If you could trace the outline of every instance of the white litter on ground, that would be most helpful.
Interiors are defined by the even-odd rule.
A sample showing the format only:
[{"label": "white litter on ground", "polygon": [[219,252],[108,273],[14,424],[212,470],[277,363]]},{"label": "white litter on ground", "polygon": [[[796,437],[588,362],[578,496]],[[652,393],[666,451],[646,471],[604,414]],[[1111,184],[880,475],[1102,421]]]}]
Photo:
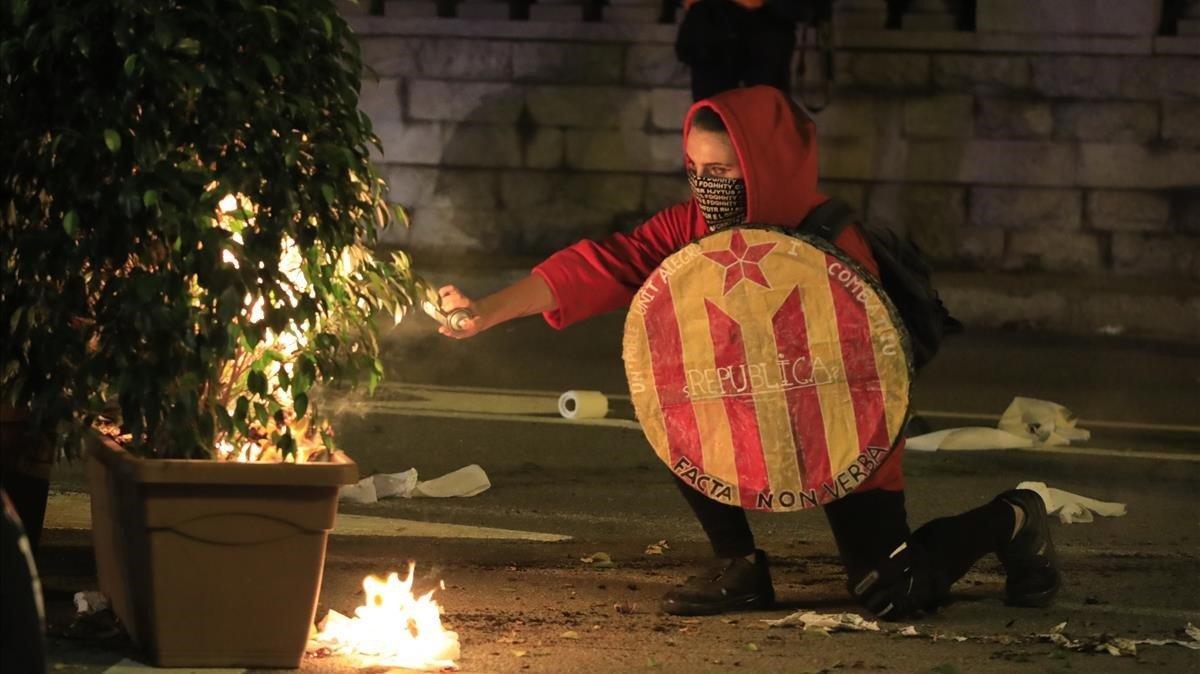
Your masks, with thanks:
[{"label": "white litter on ground", "polygon": [[1077,419],[1069,409],[1057,403],[1025,397],[1015,397],[1001,417],[996,428],[984,427],[963,427],[942,430],[908,438],[905,447],[917,451],[960,450],[992,450],[1058,446],[1063,446],[1090,439],[1090,431],[1076,427]]},{"label": "white litter on ground", "polygon": [[643,554],[650,555],[663,555],[665,551],[669,550],[670,546],[665,538],[655,543],[648,545]]},{"label": "white litter on ground", "polygon": [[411,469],[399,473],[383,474],[377,474],[369,478],[373,481],[376,494],[378,499],[397,497],[409,497],[418,483],[418,475],[416,469]]},{"label": "white litter on ground", "polygon": [[97,591],[82,591],[74,593],[73,600],[77,615],[91,615],[110,608],[111,604],[109,598],[101,592]]},{"label": "white litter on ground", "polygon": [[1026,489],[1037,492],[1045,503],[1047,514],[1058,514],[1059,520],[1064,524],[1093,522],[1095,515],[1106,517],[1121,517],[1127,513],[1126,504],[1117,502],[1106,502],[1058,489],[1049,487],[1044,482],[1026,481],[1017,485],[1017,489]]},{"label": "white litter on ground", "polygon": [[861,615],[852,613],[824,614],[801,610],[779,619],[762,621],[770,627],[778,627],[799,626],[804,630],[821,632],[826,634],[838,631],[881,631],[877,622],[864,619]]},{"label": "white litter on ground", "polygon": [[366,503],[374,503],[378,500],[373,477],[368,477],[362,479],[355,484],[342,486],[339,491],[339,501],[344,502],[365,504]]},{"label": "white litter on ground", "polygon": [[1091,437],[1090,431],[1076,427],[1077,417],[1065,407],[1053,402],[1023,397],[1015,397],[998,422],[998,428],[1014,435],[1028,437],[1040,446],[1057,446],[1086,441]]},{"label": "white litter on ground", "polygon": [[352,503],[373,503],[386,498],[410,498],[427,497],[431,498],[470,497],[486,491],[491,485],[486,472],[476,464],[471,464],[440,477],[425,481],[419,481],[416,468],[397,473],[378,474],[361,479],[358,483],[342,487],[339,493],[339,500]]},{"label": "white litter on ground", "polygon": [[1077,638],[1071,638],[1065,634],[1067,623],[1063,622],[1052,628],[1048,633],[1036,635],[1042,640],[1049,642],[1071,651],[1096,653],[1107,653],[1113,656],[1137,655],[1137,646],[1142,645],[1161,646],[1174,645],[1193,650],[1200,650],[1200,630],[1188,622],[1184,632],[1188,640],[1172,639],[1133,639],[1104,634]]},{"label": "white litter on ground", "polygon": [[489,478],[481,467],[476,464],[472,464],[432,480],[424,481],[418,481],[412,491],[412,497],[431,497],[435,498],[458,497],[470,497],[486,491],[491,486]]}]

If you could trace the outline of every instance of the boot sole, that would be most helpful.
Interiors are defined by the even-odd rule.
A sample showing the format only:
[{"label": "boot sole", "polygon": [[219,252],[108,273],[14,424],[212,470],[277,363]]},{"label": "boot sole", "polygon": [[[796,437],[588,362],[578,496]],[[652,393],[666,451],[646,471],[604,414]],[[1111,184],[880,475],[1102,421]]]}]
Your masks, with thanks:
[{"label": "boot sole", "polygon": [[663,601],[660,604],[661,609],[666,613],[679,616],[694,616],[715,615],[723,613],[748,610],[763,610],[769,608],[773,602],[772,598],[762,595],[746,596],[720,602],[695,602]]},{"label": "boot sole", "polygon": [[1030,592],[1017,595],[1010,595],[1006,597],[1006,604],[1010,606],[1030,608],[1045,608],[1051,604],[1062,586],[1061,574],[1056,573],[1054,585],[1048,589],[1038,592]]}]

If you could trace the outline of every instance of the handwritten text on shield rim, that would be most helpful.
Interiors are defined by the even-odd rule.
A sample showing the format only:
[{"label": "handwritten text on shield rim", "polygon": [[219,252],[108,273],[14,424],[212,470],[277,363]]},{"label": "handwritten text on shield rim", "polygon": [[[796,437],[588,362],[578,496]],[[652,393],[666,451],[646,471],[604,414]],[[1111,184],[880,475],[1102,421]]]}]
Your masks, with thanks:
[{"label": "handwritten text on shield rim", "polygon": [[[818,356],[811,359],[811,377],[799,378],[795,373],[804,370],[805,359],[791,361],[781,357],[775,362],[756,362],[733,368],[692,369],[686,372],[687,382],[683,392],[692,401],[724,398],[728,396],[778,392],[844,381],[843,372],[837,364],[828,366]],[[696,246],[686,247],[666,261],[635,297],[631,310],[642,316],[658,294],[661,282],[665,287],[672,275],[689,265],[702,255],[726,267],[724,292],[728,293],[746,275],[732,271],[745,259],[757,269],[760,262],[777,247],[775,243],[747,245],[739,230],[732,233],[730,250],[699,254]],[[868,287],[860,276],[843,263],[833,259],[827,266],[828,277],[846,288],[854,299],[866,308],[872,331],[880,342],[879,348],[882,355],[889,357],[899,356],[901,352],[897,332],[891,328],[890,319],[881,303],[869,301]],[[630,393],[638,394],[646,390],[645,375],[640,372],[629,372]],[[803,244],[794,240],[789,250],[779,252],[792,257],[800,256]],[[763,282],[754,281],[765,288],[771,288],[763,275]]]}]

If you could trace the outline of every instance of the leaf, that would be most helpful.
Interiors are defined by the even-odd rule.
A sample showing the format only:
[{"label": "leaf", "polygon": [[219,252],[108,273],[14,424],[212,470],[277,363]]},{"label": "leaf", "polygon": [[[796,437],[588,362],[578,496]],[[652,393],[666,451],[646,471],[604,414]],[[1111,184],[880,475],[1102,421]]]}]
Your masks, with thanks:
[{"label": "leaf", "polygon": [[268,24],[268,31],[270,35],[271,42],[275,43],[279,41],[280,35],[278,21],[276,14],[278,10],[274,7],[270,6],[264,6],[259,9],[263,12]]},{"label": "leaf", "polygon": [[114,129],[105,129],[103,133],[104,141],[109,151],[115,153],[120,149],[122,144],[120,135]]},{"label": "leaf", "polygon": [[71,210],[65,215],[63,222],[63,227],[66,233],[70,236],[74,236],[75,232],[77,231],[79,218],[75,210]]},{"label": "leaf", "polygon": [[401,222],[405,229],[411,228],[411,222],[407,211],[403,206],[396,204],[394,209],[396,218]]},{"label": "leaf", "polygon": [[14,0],[12,6],[12,13],[14,24],[19,26],[23,23],[28,11],[28,0]]},{"label": "leaf", "polygon": [[381,378],[380,374],[373,370],[372,370],[367,373],[368,380],[367,385],[368,394],[373,395]]},{"label": "leaf", "polygon": [[754,642],[750,642],[745,645],[745,650],[752,652],[757,652],[760,650],[758,645]]},{"label": "leaf", "polygon": [[247,386],[248,390],[259,395],[266,395],[267,384],[265,375],[261,372],[250,371],[247,380]]},{"label": "leaf", "polygon": [[297,420],[298,419],[302,419],[307,411],[308,405],[308,394],[300,393],[294,396],[294,407]]},{"label": "leaf", "polygon": [[136,54],[132,54],[125,58],[123,66],[123,70],[126,77],[131,77],[136,67],[138,59]]},{"label": "leaf", "polygon": [[190,56],[195,56],[199,54],[201,47],[200,41],[194,38],[182,38],[176,45],[176,49]]},{"label": "leaf", "polygon": [[328,16],[324,15],[321,15],[321,19],[326,39],[332,38],[333,28],[332,23]]},{"label": "leaf", "polygon": [[260,425],[265,426],[269,424],[271,419],[270,411],[268,409],[266,405],[260,402],[256,402],[253,404],[255,419]]},{"label": "leaf", "polygon": [[560,638],[574,640],[579,640],[579,635],[576,631],[569,630],[559,635]]},{"label": "leaf", "polygon": [[248,434],[248,426],[247,419],[249,411],[249,399],[245,396],[239,396],[235,408],[232,421],[235,427],[243,434]]},{"label": "leaf", "polygon": [[281,67],[279,61],[269,54],[263,54],[262,59],[268,70],[273,78],[278,78],[281,73]]},{"label": "leaf", "polygon": [[323,182],[320,187],[322,195],[328,205],[333,205],[335,197],[333,187]]},{"label": "leaf", "polygon": [[147,190],[143,195],[143,203],[146,208],[151,208],[158,203],[158,194],[156,190]]}]

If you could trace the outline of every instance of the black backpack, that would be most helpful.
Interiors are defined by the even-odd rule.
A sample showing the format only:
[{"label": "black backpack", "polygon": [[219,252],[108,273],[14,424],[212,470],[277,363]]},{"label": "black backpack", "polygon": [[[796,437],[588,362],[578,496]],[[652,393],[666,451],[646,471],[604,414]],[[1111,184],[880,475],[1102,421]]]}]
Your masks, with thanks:
[{"label": "black backpack", "polygon": [[[961,332],[963,325],[950,315],[932,284],[929,267],[916,246],[887,229],[870,228],[862,225],[863,234],[879,267],[881,285],[897,309],[910,336],[915,368],[920,369],[932,359],[946,335]],[[810,212],[796,230],[833,243],[844,228],[856,220],[854,210],[842,200],[831,198]]]}]

